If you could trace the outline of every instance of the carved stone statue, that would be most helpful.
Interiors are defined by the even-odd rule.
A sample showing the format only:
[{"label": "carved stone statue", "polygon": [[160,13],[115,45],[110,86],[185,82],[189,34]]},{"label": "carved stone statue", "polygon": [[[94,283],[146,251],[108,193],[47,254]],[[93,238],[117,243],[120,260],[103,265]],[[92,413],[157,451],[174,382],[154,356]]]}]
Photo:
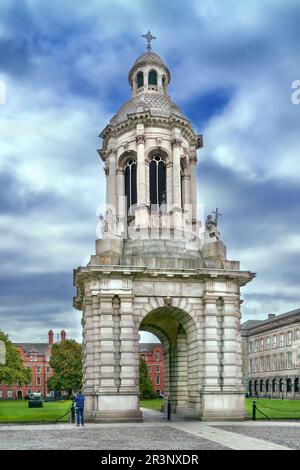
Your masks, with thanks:
[{"label": "carved stone statue", "polygon": [[210,238],[214,238],[218,240],[220,239],[220,233],[217,229],[218,216],[222,215],[219,213],[217,208],[215,213],[215,211],[212,212],[215,214],[215,219],[210,213],[207,217],[205,225],[206,230]]},{"label": "carved stone statue", "polygon": [[101,215],[100,214],[99,218],[101,222],[101,228],[102,238],[108,238],[111,236],[115,236],[116,234],[116,222],[117,222],[116,218],[111,209],[108,209],[105,214],[105,216]]}]

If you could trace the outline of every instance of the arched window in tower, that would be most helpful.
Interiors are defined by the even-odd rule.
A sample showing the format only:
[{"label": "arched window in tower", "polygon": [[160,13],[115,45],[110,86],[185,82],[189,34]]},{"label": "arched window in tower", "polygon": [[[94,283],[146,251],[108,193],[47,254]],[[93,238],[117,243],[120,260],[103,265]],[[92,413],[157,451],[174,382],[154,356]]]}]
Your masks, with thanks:
[{"label": "arched window in tower", "polygon": [[140,71],[140,72],[137,73],[137,88],[143,87],[144,85],[144,73]]},{"label": "arched window in tower", "polygon": [[157,85],[157,72],[155,70],[151,70],[149,71],[148,80],[148,84],[151,85]]},{"label": "arched window in tower", "polygon": [[150,202],[151,206],[156,205],[157,209],[167,202],[166,197],[166,166],[164,161],[160,155],[154,155],[150,161]]},{"label": "arched window in tower", "polygon": [[164,74],[162,77],[162,86],[164,90],[166,87],[166,78]]},{"label": "arched window in tower", "polygon": [[128,215],[132,215],[132,206],[136,204],[137,202],[137,189],[136,166],[136,161],[133,159],[131,159],[126,162],[124,169],[125,183],[125,195],[127,199],[127,209]]}]

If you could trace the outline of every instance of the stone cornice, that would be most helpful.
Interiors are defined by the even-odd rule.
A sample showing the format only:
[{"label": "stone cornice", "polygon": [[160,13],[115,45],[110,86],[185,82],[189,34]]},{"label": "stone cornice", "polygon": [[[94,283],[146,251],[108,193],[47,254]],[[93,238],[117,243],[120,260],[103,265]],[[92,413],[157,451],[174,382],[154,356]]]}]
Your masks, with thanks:
[{"label": "stone cornice", "polygon": [[242,328],[242,332],[243,336],[247,336],[248,337],[253,336],[280,328],[296,323],[300,322],[300,312],[298,313],[290,315],[292,316],[288,316],[281,318],[275,318],[265,324],[259,324],[254,326],[250,328]]},{"label": "stone cornice", "polygon": [[73,283],[78,289],[77,295],[73,300],[74,308],[81,309],[85,283],[93,280],[97,280],[103,276],[108,277],[122,277],[124,276],[132,278],[149,278],[162,280],[163,279],[169,280],[171,274],[173,278],[185,280],[186,282],[197,281],[205,282],[210,280],[224,282],[230,280],[236,283],[240,286],[244,285],[251,281],[255,275],[249,271],[236,271],[204,268],[187,270],[148,269],[145,265],[136,267],[131,266],[111,265],[100,265],[96,266],[79,267],[73,274]]},{"label": "stone cornice", "polygon": [[160,116],[154,116],[148,111],[129,115],[127,120],[115,126],[107,125],[100,134],[99,137],[103,138],[106,142],[108,138],[112,136],[117,138],[126,131],[135,129],[137,124],[142,123],[147,127],[158,126],[172,130],[177,126],[181,131],[181,136],[187,140],[190,145],[194,145],[197,149],[199,136],[196,135],[190,122],[184,118],[177,115],[173,114],[168,117]]}]

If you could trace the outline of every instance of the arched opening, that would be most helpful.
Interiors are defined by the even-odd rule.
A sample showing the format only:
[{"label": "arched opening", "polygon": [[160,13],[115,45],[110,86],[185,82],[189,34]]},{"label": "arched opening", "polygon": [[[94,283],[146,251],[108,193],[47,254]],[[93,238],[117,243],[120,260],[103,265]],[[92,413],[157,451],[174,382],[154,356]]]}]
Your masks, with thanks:
[{"label": "arched opening", "polygon": [[276,379],[273,379],[272,382],[272,392],[275,393],[276,391]]},{"label": "arched opening", "polygon": [[248,390],[250,397],[252,394],[252,381],[250,380],[248,384]]},{"label": "arched opening", "polygon": [[136,80],[137,84],[137,88],[143,87],[144,85],[144,73],[140,71],[137,74]]},{"label": "arched opening", "polygon": [[166,78],[164,74],[162,77],[162,86],[165,91],[166,88]]},{"label": "arched opening", "polygon": [[257,393],[257,380],[255,380],[254,383],[254,392]]},{"label": "arched opening", "polygon": [[270,391],[270,383],[268,379],[266,381],[265,387],[265,391],[268,392]]},{"label": "arched opening", "polygon": [[286,389],[287,393],[293,392],[292,391],[292,382],[290,378],[287,378],[286,383]]},{"label": "arched opening", "polygon": [[17,393],[17,398],[18,400],[22,400],[23,396],[22,398],[22,392],[20,389]]},{"label": "arched opening", "polygon": [[299,378],[295,378],[294,383],[294,390],[296,393],[299,392]]},{"label": "arched opening", "polygon": [[150,198],[151,210],[158,211],[165,205],[167,201],[166,192],[166,167],[164,159],[158,154],[152,156],[149,167],[149,175],[150,180],[149,182]]},{"label": "arched opening", "polygon": [[280,379],[279,382],[279,392],[283,392],[283,379]]},{"label": "arched opening", "polygon": [[260,383],[259,389],[261,393],[262,391],[263,393],[263,381],[261,378]]},{"label": "arched opening", "polygon": [[157,72],[154,70],[150,70],[148,76],[148,84],[151,85],[157,85]]},{"label": "arched opening", "polygon": [[125,194],[127,201],[127,211],[128,215],[132,215],[133,211],[133,207],[137,202],[137,186],[136,167],[136,163],[135,159],[129,159],[125,164],[124,168],[125,186]]},{"label": "arched opening", "polygon": [[192,317],[181,309],[165,306],[156,309],[147,314],[143,319],[140,325],[140,331],[148,332],[156,335],[161,342],[164,354],[164,376],[163,380],[165,401],[164,406],[166,408],[166,400],[170,400],[171,408],[172,413],[177,413],[196,417],[200,417],[201,407],[201,401],[199,391],[199,350],[196,332],[196,326]]}]

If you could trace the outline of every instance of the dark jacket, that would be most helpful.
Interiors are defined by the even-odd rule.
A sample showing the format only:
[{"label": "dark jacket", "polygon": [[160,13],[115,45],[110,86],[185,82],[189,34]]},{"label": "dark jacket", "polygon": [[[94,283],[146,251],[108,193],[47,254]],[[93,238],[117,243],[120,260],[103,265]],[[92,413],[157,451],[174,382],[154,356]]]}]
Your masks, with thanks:
[{"label": "dark jacket", "polygon": [[85,399],[84,395],[80,394],[78,394],[75,399],[75,404],[76,408],[84,408],[84,399]]}]

